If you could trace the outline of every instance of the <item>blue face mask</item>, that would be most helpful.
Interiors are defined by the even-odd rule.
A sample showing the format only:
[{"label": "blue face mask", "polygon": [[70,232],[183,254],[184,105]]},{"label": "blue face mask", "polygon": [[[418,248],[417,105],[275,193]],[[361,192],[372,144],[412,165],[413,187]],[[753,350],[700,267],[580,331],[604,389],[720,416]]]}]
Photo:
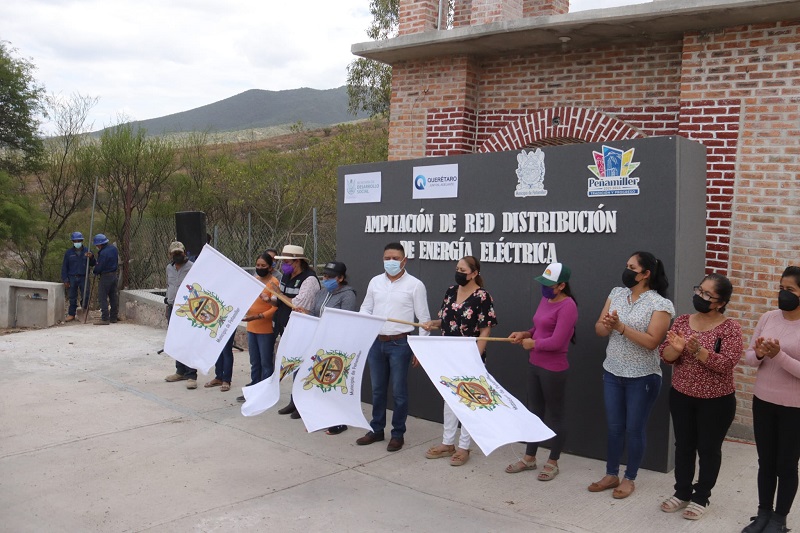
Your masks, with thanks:
[{"label": "blue face mask", "polygon": [[339,285],[337,279],[333,278],[329,278],[327,279],[323,279],[322,281],[322,285],[327,291],[332,293],[338,286]]},{"label": "blue face mask", "polygon": [[82,247],[82,242],[74,242],[73,244],[74,248],[79,249]]},{"label": "blue face mask", "polygon": [[551,299],[555,297],[555,290],[551,287],[542,285],[541,290],[542,296],[546,298],[547,299]]},{"label": "blue face mask", "polygon": [[402,269],[401,266],[402,261],[392,260],[384,260],[384,268],[386,272],[389,276],[395,276],[400,273]]}]

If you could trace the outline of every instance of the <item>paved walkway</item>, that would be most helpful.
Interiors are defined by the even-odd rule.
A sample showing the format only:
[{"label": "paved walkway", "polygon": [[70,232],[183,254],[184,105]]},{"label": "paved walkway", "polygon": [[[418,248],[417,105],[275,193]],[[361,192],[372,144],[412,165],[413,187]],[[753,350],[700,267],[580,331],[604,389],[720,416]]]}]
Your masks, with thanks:
[{"label": "paved walkway", "polygon": [[[487,458],[475,449],[469,464],[456,469],[443,460],[425,460],[424,451],[441,438],[441,425],[411,418],[404,450],[389,454],[381,443],[363,447],[353,443],[364,431],[356,427],[338,436],[307,434],[301,421],[278,415],[275,409],[254,418],[243,418],[235,399],[249,375],[248,355],[236,354],[233,390],[224,394],[217,388],[188,391],[182,383],[167,383],[162,379],[173,370],[172,359],[155,353],[163,346],[164,330],[124,323],[105,327],[77,324],[0,336],[0,358],[2,362],[0,408],[0,530],[17,532],[94,531],[331,531],[642,532],[739,532],[756,508],[756,451],[749,443],[725,442],[723,467],[708,515],[696,523],[659,511],[658,504],[671,493],[672,474],[640,471],[636,492],[626,500],[613,500],[610,493],[590,494],[585,487],[604,473],[603,462],[578,457],[562,456],[562,474],[550,483],[537,482],[534,471],[509,476],[502,469],[525,451],[522,444],[504,446]],[[289,392],[285,382],[282,404]]]}]

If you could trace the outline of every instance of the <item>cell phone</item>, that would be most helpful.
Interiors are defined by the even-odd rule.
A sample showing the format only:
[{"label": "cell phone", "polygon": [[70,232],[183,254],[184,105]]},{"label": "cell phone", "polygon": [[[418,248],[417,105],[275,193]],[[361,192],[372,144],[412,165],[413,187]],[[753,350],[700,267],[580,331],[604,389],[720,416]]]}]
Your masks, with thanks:
[{"label": "cell phone", "polygon": [[720,337],[718,337],[715,342],[714,347],[714,352],[719,354],[722,346],[722,338]]}]

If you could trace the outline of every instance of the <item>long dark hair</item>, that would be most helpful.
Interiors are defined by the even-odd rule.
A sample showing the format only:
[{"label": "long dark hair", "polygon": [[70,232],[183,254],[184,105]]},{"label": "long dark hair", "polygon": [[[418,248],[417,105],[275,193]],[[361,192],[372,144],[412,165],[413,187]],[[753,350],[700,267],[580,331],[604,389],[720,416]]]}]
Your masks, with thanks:
[{"label": "long dark hair", "polygon": [[[572,298],[577,308],[577,301],[574,296],[571,289],[569,282],[564,282],[564,287],[561,292],[567,296],[567,297]],[[576,344],[576,328],[573,329],[573,334],[570,341],[572,344]]]},{"label": "long dark hair", "polygon": [[474,279],[476,283],[479,287],[484,287],[484,281],[480,274],[480,262],[476,257],[472,256],[465,256],[460,259],[464,261],[473,272],[478,272],[478,275]]},{"label": "long dark hair", "polygon": [[654,290],[663,297],[667,296],[666,292],[669,286],[669,283],[664,269],[663,262],[650,253],[642,251],[637,251],[632,254],[637,260],[643,271],[650,271],[650,276],[647,284],[650,289]]}]

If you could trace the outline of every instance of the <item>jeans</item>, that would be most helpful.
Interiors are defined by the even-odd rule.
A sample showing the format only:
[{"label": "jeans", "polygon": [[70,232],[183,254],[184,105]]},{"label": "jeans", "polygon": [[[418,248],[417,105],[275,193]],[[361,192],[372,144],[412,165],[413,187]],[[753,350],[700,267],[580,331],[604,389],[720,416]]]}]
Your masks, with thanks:
[{"label": "jeans", "polygon": [[373,393],[373,404],[371,426],[373,432],[383,436],[386,423],[386,413],[388,388],[391,383],[394,405],[391,436],[395,438],[402,438],[406,430],[406,420],[408,412],[408,371],[413,354],[406,337],[398,340],[388,341],[381,341],[376,339],[369,351],[368,357]]},{"label": "jeans", "polygon": [[76,315],[78,298],[80,295],[81,303],[81,307],[84,311],[88,309],[88,291],[85,295],[85,275],[80,275],[78,276],[69,276],[69,285],[68,294],[69,302],[68,315],[73,317]]},{"label": "jeans", "polygon": [[[770,510],[775,500],[775,514],[786,517],[789,513],[798,488],[798,461],[800,457],[800,408],[777,405],[754,396],[752,405],[754,434],[755,438],[759,465],[757,480],[759,497],[759,509]],[[777,501],[775,499],[777,489]]]},{"label": "jeans", "polygon": [[527,375],[527,405],[530,411],[541,419],[556,435],[551,439],[542,443],[527,443],[526,450],[526,455],[535,457],[538,450],[538,446],[542,444],[550,448],[549,459],[555,461],[559,459],[565,440],[564,416],[566,385],[568,371],[554,372],[529,363]]},{"label": "jeans", "polygon": [[[734,418],[736,409],[736,401],[734,393],[719,398],[699,398],[688,396],[671,387],[669,397],[669,404],[675,436],[675,497],[684,501],[691,501],[705,507],[708,503],[711,491],[715,485],[721,465],[721,447],[726,434]],[[699,457],[699,474],[694,487],[695,463]]]},{"label": "jeans", "polygon": [[[187,377],[187,379],[197,380],[197,370],[189,367],[177,360],[176,360],[175,364],[176,368],[176,374]],[[167,304],[166,307],[165,314],[168,324],[169,324],[173,309],[173,305]]]},{"label": "jeans", "polygon": [[274,356],[275,334],[260,334],[247,332],[248,345],[248,349],[250,357],[251,373],[251,384],[255,384],[271,376],[274,371]]},{"label": "jeans", "polygon": [[231,382],[234,362],[233,347],[235,335],[231,335],[228,341],[222,350],[215,365],[215,375],[216,379],[229,383]]},{"label": "jeans", "polygon": [[[105,321],[118,319],[118,313],[117,272],[111,272],[109,273],[104,273],[99,276],[98,295],[99,306],[101,313],[101,319]],[[109,313],[109,301],[110,303],[110,316]]]},{"label": "jeans", "polygon": [[608,430],[607,457],[606,475],[619,476],[620,460],[627,443],[628,459],[625,474],[626,479],[635,480],[645,451],[647,421],[661,388],[661,375],[655,374],[634,378],[618,377],[604,370],[603,374],[604,388],[604,398]]}]

